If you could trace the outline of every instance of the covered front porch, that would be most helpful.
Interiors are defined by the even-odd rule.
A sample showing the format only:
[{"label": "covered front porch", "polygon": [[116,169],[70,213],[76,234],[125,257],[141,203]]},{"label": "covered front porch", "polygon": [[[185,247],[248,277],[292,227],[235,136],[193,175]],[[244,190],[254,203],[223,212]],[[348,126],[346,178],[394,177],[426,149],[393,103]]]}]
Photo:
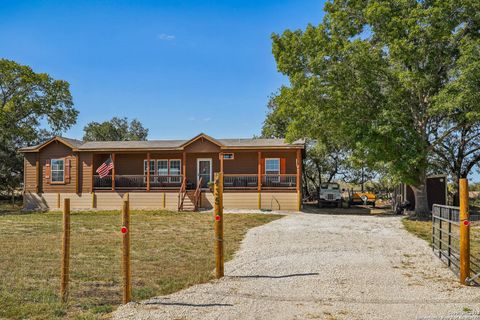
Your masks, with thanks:
[{"label": "covered front porch", "polygon": [[[92,157],[93,168],[92,173],[92,192],[96,191],[151,192],[161,192],[168,191],[177,192],[181,190],[208,189],[213,178],[215,172],[224,172],[224,191],[238,191],[285,190],[298,191],[301,168],[301,156],[300,151],[288,155],[269,152],[253,151],[244,151],[232,153],[202,153],[172,152],[168,153],[150,152],[128,152],[94,153]],[[114,166],[109,175],[101,178],[95,171],[111,156]]]}]

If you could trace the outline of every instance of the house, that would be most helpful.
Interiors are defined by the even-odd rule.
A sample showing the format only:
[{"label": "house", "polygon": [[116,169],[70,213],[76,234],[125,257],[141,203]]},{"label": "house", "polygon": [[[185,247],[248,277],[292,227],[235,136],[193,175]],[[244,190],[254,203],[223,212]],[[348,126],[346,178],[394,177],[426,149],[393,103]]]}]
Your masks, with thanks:
[{"label": "house", "polygon": [[[209,187],[215,172],[224,172],[224,209],[265,209],[298,211],[301,207],[301,175],[305,146],[303,140],[289,143],[282,139],[215,139],[202,133],[189,140],[111,141],[86,142],[62,137],[55,137],[39,145],[20,149],[24,156],[24,205],[26,209],[60,209],[65,197],[70,198],[72,209],[120,209],[123,194],[128,193],[131,207],[137,209],[195,210],[201,208],[211,208],[213,203],[213,195]],[[95,172],[109,157],[113,163],[113,168],[107,176],[102,178]]]}]

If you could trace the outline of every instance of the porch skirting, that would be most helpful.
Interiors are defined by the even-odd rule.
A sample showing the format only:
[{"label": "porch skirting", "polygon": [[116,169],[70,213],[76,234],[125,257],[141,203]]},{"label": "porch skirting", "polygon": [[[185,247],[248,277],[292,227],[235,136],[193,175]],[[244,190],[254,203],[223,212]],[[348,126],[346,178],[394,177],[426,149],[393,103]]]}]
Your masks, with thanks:
[{"label": "porch skirting", "polygon": [[[42,193],[24,192],[24,209],[29,210],[41,210],[46,211],[62,210],[63,202],[63,198],[70,198],[70,205],[72,210],[120,210],[122,205],[122,199],[125,193],[123,192],[107,192],[85,193],[78,194],[74,193]],[[257,209],[272,210],[297,211],[299,195],[295,192],[264,192],[260,193],[254,191],[250,192],[224,192],[224,209]],[[130,205],[132,210],[164,210],[177,211],[178,205],[178,192],[129,192]],[[202,193],[200,208],[211,209],[214,203],[213,194],[207,191]]]}]

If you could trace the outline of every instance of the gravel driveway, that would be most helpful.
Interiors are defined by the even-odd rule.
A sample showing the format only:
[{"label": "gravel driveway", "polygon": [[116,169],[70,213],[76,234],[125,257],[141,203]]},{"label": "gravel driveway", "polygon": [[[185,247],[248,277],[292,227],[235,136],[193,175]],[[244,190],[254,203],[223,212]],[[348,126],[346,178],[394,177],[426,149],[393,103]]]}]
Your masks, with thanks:
[{"label": "gravel driveway", "polygon": [[226,276],[221,280],[195,286],[168,296],[159,297],[139,303],[131,303],[118,309],[114,315],[115,319],[323,319],[480,319],[480,288],[464,287],[458,284],[454,276],[432,253],[426,242],[411,235],[403,229],[400,217],[299,214],[294,214],[249,231],[236,258],[226,264]]}]

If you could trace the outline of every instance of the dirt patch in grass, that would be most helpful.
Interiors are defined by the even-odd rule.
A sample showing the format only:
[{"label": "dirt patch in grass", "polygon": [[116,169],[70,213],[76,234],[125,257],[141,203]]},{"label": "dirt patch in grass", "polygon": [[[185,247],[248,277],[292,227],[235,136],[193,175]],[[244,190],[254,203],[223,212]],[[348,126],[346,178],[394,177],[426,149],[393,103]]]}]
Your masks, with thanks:
[{"label": "dirt patch in grass", "polygon": [[[11,210],[0,216],[0,231],[2,243],[0,247],[0,318],[29,319],[65,318],[88,319],[103,318],[121,302],[121,276],[120,271],[121,251],[120,212],[85,212],[73,213],[71,219],[71,282],[68,305],[60,305],[58,297],[60,268],[61,226],[61,213],[41,213],[21,214],[17,211]],[[213,240],[213,219],[211,214],[158,212],[132,212],[131,223],[133,299],[139,300],[158,295],[168,294],[198,283],[212,279],[214,266]],[[232,258],[247,230],[282,217],[277,215],[257,214],[226,214],[225,219],[225,255],[227,260]]]}]

